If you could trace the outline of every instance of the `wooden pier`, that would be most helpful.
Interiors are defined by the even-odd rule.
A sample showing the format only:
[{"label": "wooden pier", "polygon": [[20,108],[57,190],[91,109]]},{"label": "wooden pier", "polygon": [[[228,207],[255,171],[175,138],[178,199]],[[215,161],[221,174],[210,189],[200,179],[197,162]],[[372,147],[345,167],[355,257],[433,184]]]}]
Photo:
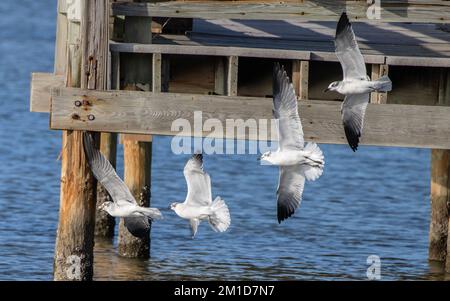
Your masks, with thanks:
[{"label": "wooden pier", "polygon": [[[32,112],[50,113],[50,129],[63,131],[60,219],[56,244],[54,279],[60,280],[92,280],[94,236],[113,237],[114,221],[95,211],[95,203],[109,198],[103,189],[97,187],[85,160],[81,140],[81,131],[99,131],[99,148],[115,164],[117,133],[120,133],[124,149],[125,181],[141,204],[148,206],[150,202],[151,152],[151,135],[176,135],[171,130],[171,123],[179,117],[193,122],[194,111],[201,110],[204,118],[230,119],[272,119],[272,65],[279,60],[290,73],[299,99],[299,112],[304,126],[305,140],[323,143],[346,144],[339,111],[342,97],[334,93],[324,94],[323,90],[330,82],[341,79],[341,69],[334,52],[333,40],[336,23],[342,11],[346,10],[352,22],[371,77],[377,78],[388,73],[393,82],[393,92],[372,95],[367,111],[364,133],[360,144],[427,148],[431,148],[431,214],[429,259],[448,263],[445,268],[450,272],[449,210],[450,206],[450,28],[450,1],[392,0],[381,1],[380,19],[368,19],[368,10],[374,8],[365,1],[332,1],[324,0],[282,1],[147,1],[59,0],[54,74],[36,73],[32,75],[30,108]],[[131,236],[124,227],[119,227],[119,254],[132,257],[149,257],[150,239],[137,239]],[[73,279],[66,274],[71,254],[81,257],[81,277]],[[257,140],[259,135],[249,132],[236,138]],[[230,138],[229,133],[216,138]],[[203,136],[215,133],[204,131]]]}]

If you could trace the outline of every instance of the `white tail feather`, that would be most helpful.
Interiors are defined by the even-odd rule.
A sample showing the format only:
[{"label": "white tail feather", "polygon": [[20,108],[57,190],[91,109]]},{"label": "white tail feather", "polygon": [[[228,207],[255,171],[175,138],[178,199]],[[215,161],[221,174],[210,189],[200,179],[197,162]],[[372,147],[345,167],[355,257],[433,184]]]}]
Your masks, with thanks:
[{"label": "white tail feather", "polygon": [[321,150],[317,144],[312,142],[306,144],[304,151],[308,153],[307,156],[311,161],[310,164],[302,164],[301,168],[306,180],[310,181],[314,181],[322,175],[325,162],[324,160],[324,156]]},{"label": "white tail feather", "polygon": [[219,232],[223,232],[227,230],[230,225],[231,221],[229,210],[224,200],[223,201],[220,197],[216,197],[216,199],[212,202],[211,207],[211,209],[213,213],[210,215],[208,220],[210,225],[213,229],[214,231]]}]

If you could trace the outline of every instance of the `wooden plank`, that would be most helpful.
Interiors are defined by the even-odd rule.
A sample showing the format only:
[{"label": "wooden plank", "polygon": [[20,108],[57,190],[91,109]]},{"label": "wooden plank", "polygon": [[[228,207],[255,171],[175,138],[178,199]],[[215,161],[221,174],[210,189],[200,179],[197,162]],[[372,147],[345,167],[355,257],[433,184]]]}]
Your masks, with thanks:
[{"label": "wooden plank", "polygon": [[61,12],[65,11],[66,5],[65,1],[58,1],[58,8],[56,32],[55,50],[54,69],[54,73],[60,75],[65,75],[65,68],[67,60],[67,50],[68,28],[68,23],[67,16]]},{"label": "wooden plank", "polygon": [[44,112],[48,113],[50,111],[51,95],[51,90],[54,88],[61,87],[65,86],[64,80],[65,76],[63,75],[56,75],[49,73],[32,73],[31,85],[30,100],[30,112]]},{"label": "wooden plank", "polygon": [[162,88],[162,78],[161,74],[162,66],[162,57],[161,53],[154,53],[152,59],[152,91],[155,92],[160,92]]},{"label": "wooden plank", "polygon": [[450,58],[428,57],[401,56],[387,56],[386,59],[386,65],[409,66],[434,67],[450,67]]},{"label": "wooden plank", "polygon": [[125,53],[153,53],[172,54],[195,55],[224,56],[258,57],[265,58],[293,59],[308,60],[310,57],[310,51],[281,50],[279,49],[266,49],[243,47],[232,47],[210,46],[193,46],[175,45],[153,44],[123,43],[115,42],[111,42],[110,47],[111,51]]},{"label": "wooden plank", "polygon": [[304,61],[294,60],[292,64],[292,82],[297,96],[299,100],[308,100],[309,75],[309,61]]},{"label": "wooden plank", "polygon": [[231,56],[227,58],[226,79],[226,94],[229,96],[236,96],[238,92],[238,57],[236,56]]},{"label": "wooden plank", "polygon": [[[247,19],[270,20],[286,20],[290,19],[303,20],[337,20],[342,11],[346,9],[352,21],[367,21],[368,10],[369,4],[365,1],[338,1],[318,0],[310,1],[306,0],[299,2],[279,2],[269,3],[265,2],[255,3],[245,3],[229,1],[214,1],[192,2],[185,3],[181,1],[176,1],[157,3],[116,3],[112,5],[112,14],[130,16],[149,16],[183,18],[224,19]],[[381,8],[381,17],[383,22],[415,22],[446,23],[450,22],[450,9],[448,2],[440,1],[432,4],[422,1],[388,1],[383,1]],[[375,23],[380,20],[368,20]]]},{"label": "wooden plank", "polygon": [[[171,131],[172,121],[182,117],[193,123],[193,112],[201,109],[204,118],[217,118],[223,122],[227,119],[272,119],[272,100],[268,98],[259,98],[182,94],[164,93],[160,94],[126,91],[99,92],[73,89],[56,89],[53,94],[51,129],[89,129],[95,131],[105,131],[144,134],[172,135],[177,134]],[[383,105],[369,105],[366,115],[364,131],[361,144],[370,145],[436,148],[443,149],[450,148],[450,129],[447,124],[450,117],[450,108],[439,106]],[[299,112],[301,116],[305,134],[305,140],[326,143],[346,144],[340,113],[340,102],[330,101],[309,101],[300,103]],[[91,105],[80,107],[74,106],[74,101],[87,99]],[[237,139],[258,139],[257,135],[247,132],[244,137],[238,136]]]}]

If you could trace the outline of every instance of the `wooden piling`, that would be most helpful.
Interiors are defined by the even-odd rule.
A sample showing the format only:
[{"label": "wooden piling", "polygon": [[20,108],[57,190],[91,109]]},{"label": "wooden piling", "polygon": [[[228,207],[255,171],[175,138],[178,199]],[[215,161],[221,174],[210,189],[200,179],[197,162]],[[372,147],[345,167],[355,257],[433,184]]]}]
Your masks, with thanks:
[{"label": "wooden piling", "polygon": [[[61,180],[59,221],[56,241],[54,263],[54,280],[92,280],[93,274],[93,258],[94,236],[96,193],[96,181],[91,172],[85,157],[82,140],[83,132],[79,131],[63,131],[61,159]],[[89,38],[85,35],[90,25],[96,26],[90,23],[89,12],[95,12],[96,6],[104,0],[95,2],[75,1],[70,3],[71,7],[67,7],[68,17],[68,56],[66,70],[67,76],[66,85],[70,87],[78,87],[87,88],[87,80],[82,73],[87,68],[82,68],[82,64],[87,65],[91,62],[86,52],[89,47]],[[62,39],[62,34],[58,29],[57,36]],[[56,59],[61,60],[63,55],[58,55]],[[63,43],[57,42],[62,47]],[[58,26],[63,25],[58,22]],[[56,65],[61,65],[59,61]]]},{"label": "wooden piling", "polygon": [[[140,206],[148,207],[150,203],[151,163],[152,142],[140,141],[136,139],[127,139],[127,135],[123,135],[124,159],[124,180],[128,187]],[[155,67],[155,61],[148,55],[141,55],[132,54],[128,55],[123,55],[121,69],[124,80],[125,89],[132,90],[150,90],[150,86],[152,82],[152,72]],[[122,256],[129,257],[148,258],[150,255],[150,233],[141,238],[135,237],[126,229],[122,218],[119,225],[118,253]],[[152,19],[147,17],[126,17],[124,27],[124,40],[126,41],[146,44],[152,42]]]},{"label": "wooden piling", "polygon": [[[431,154],[431,193],[430,197],[431,205],[431,217],[429,235],[429,260],[445,262],[447,258],[447,269],[450,270],[449,255],[447,252],[449,245],[448,241],[449,237],[448,233],[449,229],[450,185],[450,150],[432,149]],[[442,69],[439,84],[439,92],[438,105],[450,105],[450,73],[448,69]]]}]

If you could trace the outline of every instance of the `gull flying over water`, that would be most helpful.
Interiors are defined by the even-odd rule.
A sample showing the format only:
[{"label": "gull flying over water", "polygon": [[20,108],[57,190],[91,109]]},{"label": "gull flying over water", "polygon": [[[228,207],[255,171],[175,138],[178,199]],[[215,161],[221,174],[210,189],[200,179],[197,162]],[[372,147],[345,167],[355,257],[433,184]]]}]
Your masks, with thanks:
[{"label": "gull flying over water", "polygon": [[83,138],[85,154],[91,169],[95,177],[103,186],[107,190],[113,201],[106,201],[99,206],[99,209],[103,210],[112,216],[124,218],[124,223],[129,232],[133,235],[138,237],[142,237],[148,233],[150,226],[150,221],[162,218],[162,215],[158,209],[154,208],[148,208],[139,206],[127,186],[120,178],[108,160],[95,148],[91,134],[84,133]]},{"label": "gull flying over water", "polygon": [[313,181],[320,177],[323,171],[324,163],[324,157],[321,150],[316,143],[309,143],[304,146],[304,137],[301,121],[298,113],[297,98],[295,94],[294,88],[290,82],[285,70],[279,64],[275,64],[273,76],[273,112],[274,118],[278,120],[279,147],[277,151],[264,153],[260,158],[261,162],[279,166],[279,183],[277,193],[277,215],[279,223],[292,215],[299,206],[302,198],[305,180]]},{"label": "gull flying over water", "polygon": [[370,98],[370,93],[375,91],[382,92],[389,92],[392,88],[392,83],[388,76],[383,76],[377,80],[371,81],[367,74],[366,68],[363,57],[360,51],[350,22],[345,12],[341,16],[337,26],[335,38],[335,52],[341,65],[343,72],[343,80],[331,83],[325,91],[336,91],[341,94],[346,95],[341,107],[341,113],[346,137],[349,145],[354,152],[357,149],[362,132],[363,125],[366,108]]},{"label": "gull flying over water", "polygon": [[202,220],[207,220],[214,231],[219,232],[223,232],[227,230],[231,221],[229,211],[227,205],[219,196],[212,202],[211,183],[210,175],[203,170],[203,158],[202,154],[194,154],[187,162],[183,171],[187,184],[188,190],[186,200],[182,203],[172,203],[169,208],[173,210],[177,215],[184,219],[188,219],[190,223],[193,238],[195,237],[199,225]]}]

